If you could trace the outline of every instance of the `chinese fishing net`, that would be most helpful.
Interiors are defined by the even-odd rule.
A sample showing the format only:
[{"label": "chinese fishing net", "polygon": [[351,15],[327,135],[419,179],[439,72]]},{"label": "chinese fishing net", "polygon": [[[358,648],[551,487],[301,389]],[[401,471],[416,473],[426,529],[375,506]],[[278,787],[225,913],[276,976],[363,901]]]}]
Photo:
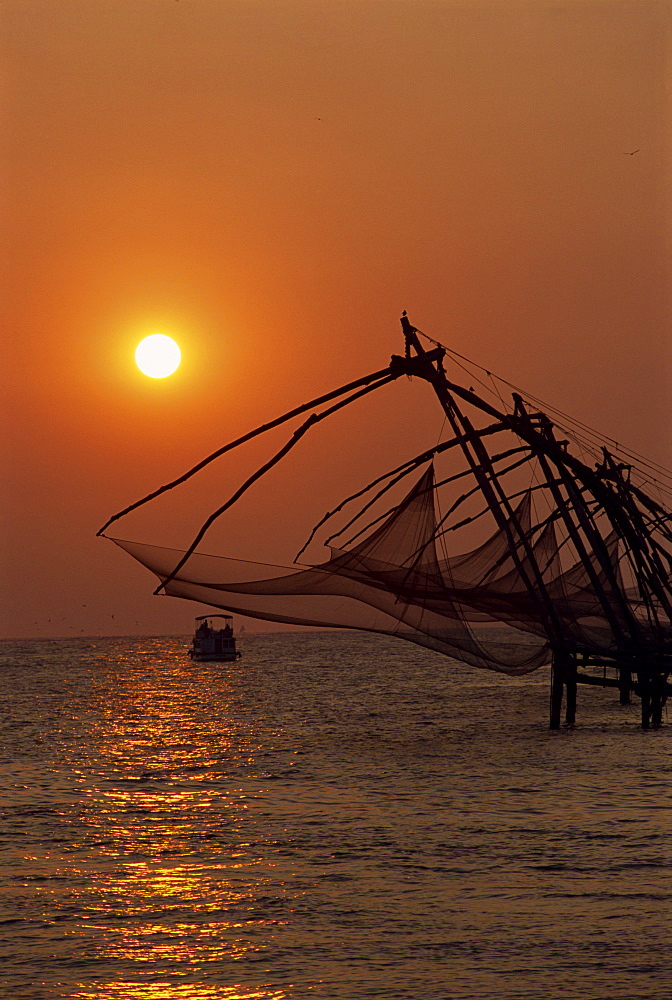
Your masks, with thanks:
[{"label": "chinese fishing net", "polygon": [[[212,460],[251,437],[318,404],[330,405],[307,419],[282,449],[207,520],[188,552],[113,537],[113,541],[157,576],[163,593],[265,621],[292,625],[359,629],[404,639],[478,667],[515,675],[527,673],[550,661],[555,648],[609,657],[633,633],[644,643],[670,644],[669,510],[655,503],[631,477],[631,465],[617,463],[605,448],[592,468],[568,454],[565,441],[555,443],[545,414],[528,415],[519,396],[512,415],[503,415],[483,402],[481,409],[498,420],[477,430],[465,419],[471,444],[491,467],[490,481],[499,489],[511,471],[534,462],[533,483],[523,490],[509,486],[495,503],[488,496],[484,477],[475,463],[444,483],[471,475],[477,484],[452,503],[449,513],[458,511],[465,498],[481,493],[497,527],[484,542],[458,555],[438,543],[447,532],[446,515],[437,515],[436,456],[452,448],[457,453],[464,442],[463,432],[404,464],[397,482],[415,469],[425,469],[401,501],[342,546],[328,545],[329,559],[298,570],[196,551],[210,523],[276,462],[320,419],[399,375],[401,361],[299,408],[219,450],[181,477],[111,518],[99,534],[114,520],[188,478]],[[503,450],[484,452],[484,440],[505,435],[512,439]],[[474,393],[449,384],[470,403],[482,403]],[[536,512],[533,494],[546,498],[546,514]],[[650,546],[644,554],[635,547],[638,537]],[[581,425],[581,448],[587,454],[585,428]],[[453,531],[480,514],[451,525]],[[624,564],[630,570],[627,582],[622,574]],[[645,525],[636,536],[631,526]]]},{"label": "chinese fishing net", "polygon": [[[166,594],[271,622],[299,625],[350,628],[397,636],[479,667],[515,675],[530,672],[549,660],[549,638],[523,582],[503,531],[498,531],[478,549],[453,559],[439,558],[436,545],[437,519],[434,507],[433,469],[431,465],[392,514],[364,540],[347,550],[331,547],[331,558],[319,565],[299,571],[196,552],[164,588]],[[562,620],[575,641],[610,644],[610,630],[602,615],[584,567],[580,565],[561,573],[553,525],[549,525],[531,545],[538,564],[546,566],[545,582],[553,591]],[[114,538],[114,542],[155,574],[160,581],[166,580],[183,555],[182,551]],[[531,505],[529,492],[520,502],[515,513],[529,534]],[[503,624],[515,631],[515,641],[501,637]],[[530,560],[521,547],[518,558],[524,563]]]}]

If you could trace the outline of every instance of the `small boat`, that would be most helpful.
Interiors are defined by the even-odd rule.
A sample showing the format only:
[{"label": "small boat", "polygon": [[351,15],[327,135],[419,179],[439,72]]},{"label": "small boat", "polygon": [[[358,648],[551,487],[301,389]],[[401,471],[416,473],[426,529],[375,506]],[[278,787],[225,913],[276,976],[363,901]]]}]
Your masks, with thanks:
[{"label": "small boat", "polygon": [[[199,662],[208,661],[220,661],[229,662],[240,658],[242,654],[236,647],[236,643],[231,622],[233,616],[216,614],[197,617],[195,630],[192,645],[188,652],[191,659]],[[217,629],[211,624],[210,619],[223,618],[227,623],[223,628]]]}]

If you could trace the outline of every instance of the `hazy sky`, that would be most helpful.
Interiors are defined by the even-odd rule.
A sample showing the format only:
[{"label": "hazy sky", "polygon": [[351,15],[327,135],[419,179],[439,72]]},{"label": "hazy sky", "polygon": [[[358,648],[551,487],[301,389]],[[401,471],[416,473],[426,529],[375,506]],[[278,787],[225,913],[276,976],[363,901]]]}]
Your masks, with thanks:
[{"label": "hazy sky", "polygon": [[[499,0],[42,0],[6,0],[0,6],[3,77],[3,247],[2,282],[4,476],[2,636],[189,632],[196,605],[151,597],[153,578],[95,532],[110,514],[182,472],[216,447],[306,399],[387,364],[401,346],[398,319],[403,308],[427,334],[665,465],[672,465],[670,316],[671,10],[669,3],[640,0]],[[286,563],[329,504],[419,449],[436,443],[442,416],[426,385],[402,379],[358,411],[323,430],[216,532],[205,550]],[[172,545],[186,545],[202,521],[286,435],[288,431],[212,468],[199,482],[114,526],[117,535]],[[149,332],[168,332],[183,346],[183,365],[174,377],[156,381],[138,374],[132,359],[136,341]]]}]

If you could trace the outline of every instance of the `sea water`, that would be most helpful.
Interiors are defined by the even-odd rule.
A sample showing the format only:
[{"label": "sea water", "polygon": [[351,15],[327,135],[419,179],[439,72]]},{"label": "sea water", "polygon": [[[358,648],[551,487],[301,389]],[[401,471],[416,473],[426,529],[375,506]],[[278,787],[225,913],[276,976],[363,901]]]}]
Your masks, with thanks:
[{"label": "sea water", "polygon": [[241,660],[232,664],[190,662],[185,638],[91,639],[1,643],[1,827],[0,995],[11,1000],[279,1000],[283,998],[485,1000],[672,998],[670,787],[671,728],[642,732],[635,707],[619,706],[615,691],[581,687],[576,728],[548,731],[548,671],[515,680],[473,669],[401,641],[345,631],[246,636]]}]

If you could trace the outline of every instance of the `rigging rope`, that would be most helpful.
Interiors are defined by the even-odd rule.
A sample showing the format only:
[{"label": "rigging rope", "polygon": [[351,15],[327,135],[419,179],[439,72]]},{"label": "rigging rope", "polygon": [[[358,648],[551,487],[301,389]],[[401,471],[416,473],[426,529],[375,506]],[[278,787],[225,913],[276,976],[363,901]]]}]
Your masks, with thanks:
[{"label": "rigging rope", "polygon": [[[642,465],[656,471],[662,476],[672,482],[672,470],[657,463],[633,449],[623,445],[608,435],[602,434],[590,425],[572,416],[521,388],[499,375],[493,376],[492,372],[472,360],[432,338],[416,327],[417,333],[430,343],[444,350],[453,358],[458,358],[482,372],[491,379],[495,378],[510,389],[519,393],[530,403],[558,416],[572,425],[580,428],[592,438],[599,447],[605,440],[610,442],[621,454],[634,458]],[[488,386],[484,380],[476,378],[481,386],[502,401],[501,394]],[[652,481],[665,490],[654,476],[646,475],[639,468],[639,472],[647,482]],[[578,433],[558,421],[558,427],[566,433]],[[456,362],[461,369],[472,375],[463,365]]]}]

